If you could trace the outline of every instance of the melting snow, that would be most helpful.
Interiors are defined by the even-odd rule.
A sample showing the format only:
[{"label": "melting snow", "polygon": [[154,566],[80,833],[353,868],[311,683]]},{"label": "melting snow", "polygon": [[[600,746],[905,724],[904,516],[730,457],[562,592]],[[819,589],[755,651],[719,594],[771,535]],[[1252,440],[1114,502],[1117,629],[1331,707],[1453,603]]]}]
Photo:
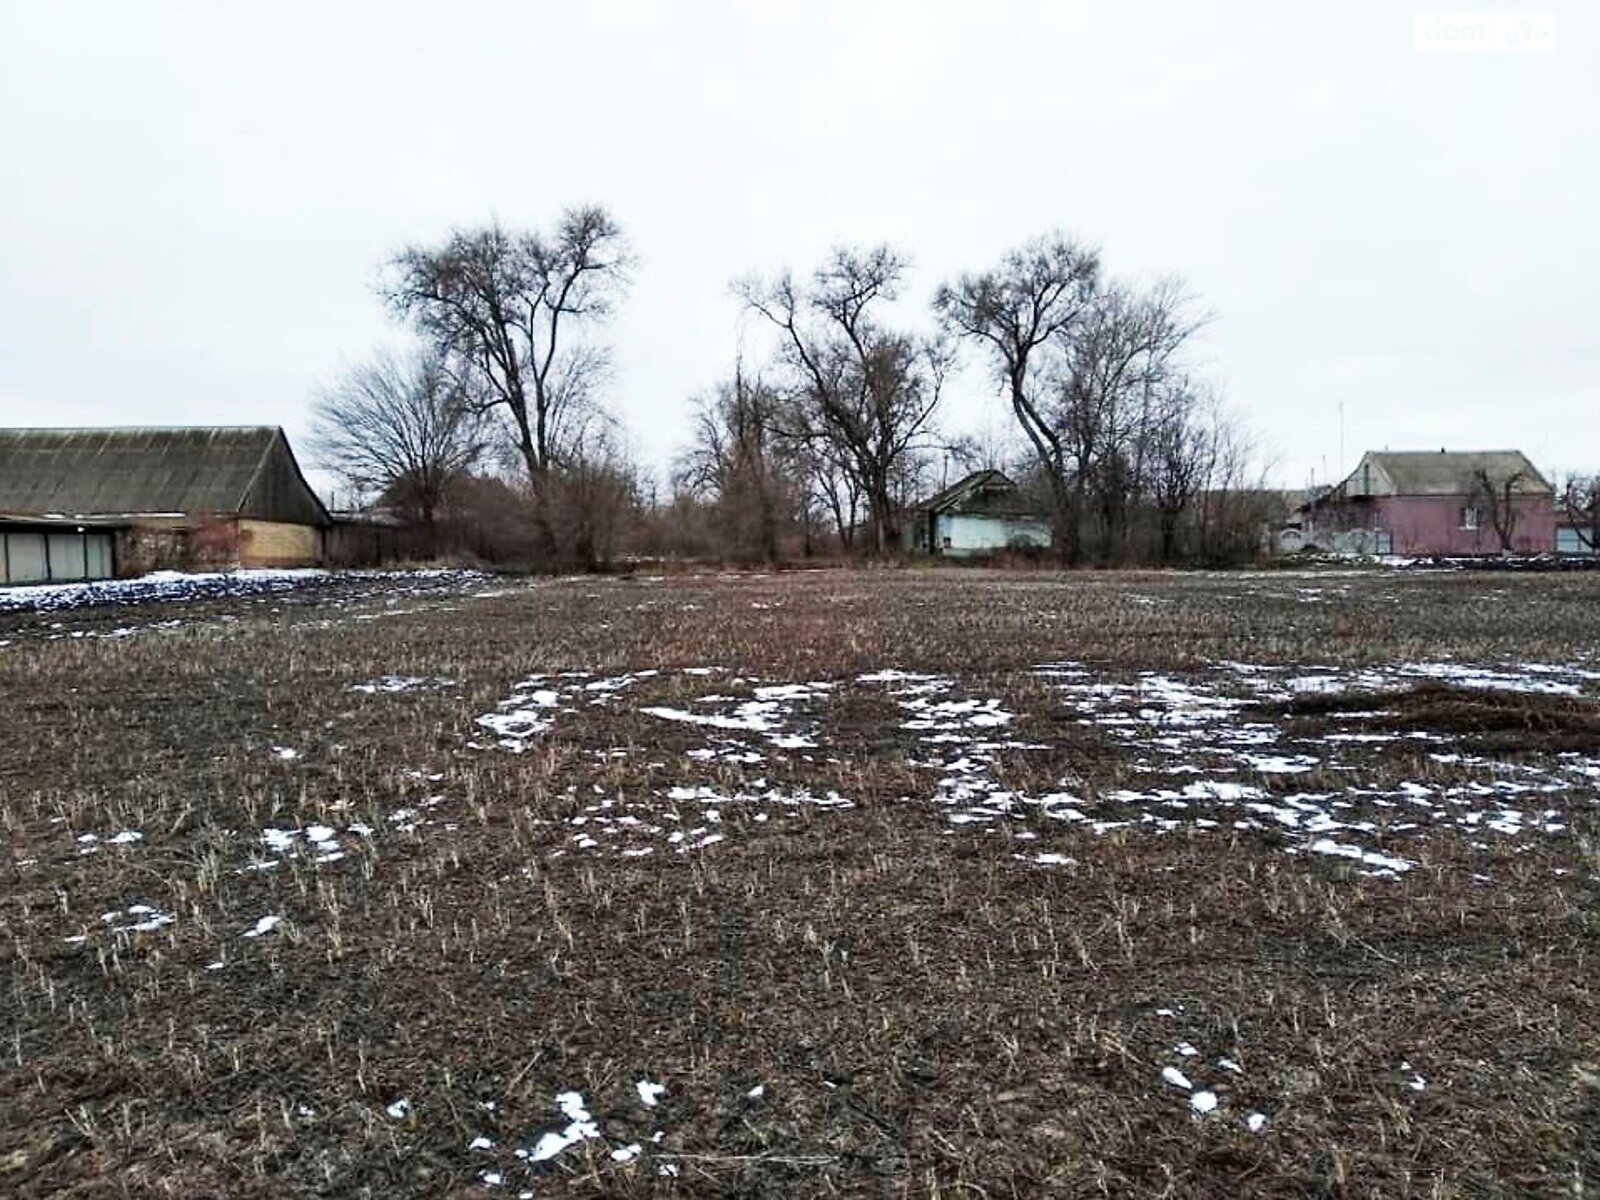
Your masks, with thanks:
[{"label": "melting snow", "polygon": [[373,681],[351,685],[349,691],[364,694],[389,693],[398,693],[410,691],[440,689],[455,686],[455,681],[444,677],[424,677],[389,675]]},{"label": "melting snow", "polygon": [[[141,933],[152,932],[175,923],[175,915],[161,911],[149,905],[135,904],[123,909],[102,913],[100,920],[113,933]],[[69,943],[77,944],[87,940],[86,935],[76,935],[65,939]]]},{"label": "melting snow", "polygon": [[[1132,810],[1128,819],[1093,819],[1079,800],[1063,806],[1007,794],[1003,805],[986,805],[991,815],[1018,816],[1030,806],[1053,818],[1086,823],[1098,832],[1134,823],[1162,834],[1184,826],[1240,830],[1274,828],[1300,837],[1285,843],[1284,850],[1342,859],[1369,875],[1395,877],[1416,865],[1411,858],[1371,844],[1372,839],[1415,835],[1441,825],[1510,838],[1563,832],[1570,823],[1564,811],[1541,805],[1537,811],[1507,802],[1512,795],[1576,796],[1575,780],[1600,776],[1600,764],[1575,756],[1558,769],[1510,760],[1435,753],[1435,760],[1495,774],[1493,780],[1454,781],[1438,787],[1406,782],[1393,791],[1359,786],[1360,772],[1372,769],[1365,743],[1445,741],[1444,735],[1420,731],[1336,732],[1310,743],[1292,733],[1281,718],[1259,721],[1241,710],[1256,701],[1279,702],[1301,692],[1402,691],[1424,676],[1477,686],[1570,694],[1595,683],[1580,667],[1496,669],[1421,663],[1347,671],[1330,668],[1295,675],[1279,667],[1224,662],[1232,677],[1217,681],[1183,681],[1149,671],[1120,683],[1058,662],[1035,668],[1086,724],[1096,726],[1138,755],[1133,766],[1142,773],[1199,776],[1181,787],[1126,787],[1100,795],[1098,803]],[[1348,778],[1344,786],[1317,793],[1277,794],[1278,780],[1316,770],[1329,779]],[[1334,713],[1329,719],[1380,718],[1392,714],[1376,709],[1363,713]],[[1401,804],[1414,808],[1409,820],[1394,819]],[[1273,787],[1269,790],[1239,778],[1252,775]],[[981,808],[967,820],[983,820]]]},{"label": "melting snow", "polygon": [[555,1157],[570,1147],[588,1139],[599,1137],[599,1130],[585,1106],[583,1095],[576,1092],[565,1092],[556,1095],[556,1104],[567,1119],[567,1124],[562,1130],[545,1132],[530,1151],[517,1151],[518,1156],[537,1162],[546,1161]]},{"label": "melting snow", "polygon": [[0,588],[0,612],[19,611],[47,612],[103,605],[127,605],[161,602],[188,602],[213,598],[262,596],[339,584],[380,584],[410,587],[464,586],[488,578],[480,572],[455,570],[383,571],[331,571],[309,568],[305,569],[248,569],[225,572],[188,573],[166,570],[134,578]]},{"label": "melting snow", "polygon": [[[303,852],[310,853],[316,863],[329,863],[341,860],[345,855],[338,841],[338,831],[329,825],[314,823],[304,828],[268,828],[262,831],[261,839],[270,853],[281,857],[259,859],[249,864],[246,870],[267,870],[277,866],[281,858]],[[355,822],[347,828],[350,833],[369,837],[373,831],[367,826]]]},{"label": "melting snow", "polygon": [[1311,843],[1309,850],[1314,853],[1353,859],[1364,865],[1375,868],[1375,873],[1399,873],[1409,870],[1414,864],[1406,860],[1364,850],[1357,846],[1338,842],[1325,838],[1320,838]]},{"label": "melting snow", "polygon": [[[1547,678],[1562,669],[1541,665],[1531,671],[1527,668],[1516,672],[1445,662],[1400,664],[1395,670],[1402,676],[1434,679],[1469,688],[1526,692],[1575,697],[1583,692],[1580,683]],[[1589,673],[1577,672],[1580,679]]]},{"label": "melting snow", "polygon": [[[1443,825],[1478,836],[1517,838],[1565,832],[1570,817],[1553,803],[1600,778],[1600,762],[1574,755],[1558,767],[1457,755],[1436,756],[1489,778],[1363,787],[1361,772],[1372,769],[1371,743],[1445,741],[1425,731],[1343,730],[1311,740],[1268,706],[1299,694],[1405,690],[1419,677],[1566,694],[1595,684],[1579,669],[1545,664],[1505,669],[1422,663],[1352,670],[1225,663],[1222,678],[1187,678],[1147,671],[1122,679],[1069,661],[1038,665],[1033,674],[1057,694],[1069,719],[1098,728],[1132,755],[1128,784],[1097,795],[1076,778],[1063,779],[1057,791],[1025,792],[1000,782],[1000,756],[1052,749],[1049,740],[1018,740],[1010,731],[1024,721],[999,697],[969,694],[955,677],[887,668],[857,675],[850,681],[762,682],[707,667],[600,677],[578,671],[524,678],[496,711],[476,718],[501,747],[516,752],[589,706],[626,704],[645,682],[675,674],[678,681],[719,673],[721,688],[670,703],[636,700],[638,712],[664,723],[707,730],[708,744],[685,751],[690,760],[718,767],[717,780],[601,798],[567,819],[566,848],[641,858],[664,846],[681,853],[707,848],[785,811],[850,807],[851,801],[833,791],[815,792],[786,783],[743,779],[743,767],[782,769],[786,751],[829,750],[823,702],[841,686],[881,687],[901,712],[898,726],[917,741],[909,766],[929,775],[927,798],[946,808],[951,826],[1035,841],[1046,822],[1078,825],[1097,834],[1133,827],[1158,835],[1180,830],[1267,831],[1286,853],[1337,860],[1366,875],[1394,877],[1416,865],[1394,844]],[[1042,851],[1013,857],[1038,866],[1071,866],[1065,853]],[[1320,791],[1288,792],[1285,782],[1314,772]],[[629,758],[634,746],[594,752],[600,759]],[[1389,715],[1374,707],[1363,720]],[[1362,716],[1336,712],[1330,721]]]},{"label": "melting snow", "polygon": [[1016,855],[1015,857],[1036,863],[1040,865],[1053,866],[1069,866],[1078,864],[1076,859],[1066,855],[1050,852],[1038,852],[1030,858],[1024,855]]}]

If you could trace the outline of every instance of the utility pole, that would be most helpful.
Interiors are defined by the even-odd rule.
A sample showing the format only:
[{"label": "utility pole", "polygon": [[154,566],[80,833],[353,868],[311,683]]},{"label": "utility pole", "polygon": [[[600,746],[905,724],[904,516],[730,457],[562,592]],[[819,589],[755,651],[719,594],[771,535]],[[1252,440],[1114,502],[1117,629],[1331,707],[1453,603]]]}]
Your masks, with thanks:
[{"label": "utility pole", "polygon": [[1345,468],[1345,404],[1341,398],[1338,405],[1339,417],[1339,452],[1338,465],[1340,478],[1344,478]]}]

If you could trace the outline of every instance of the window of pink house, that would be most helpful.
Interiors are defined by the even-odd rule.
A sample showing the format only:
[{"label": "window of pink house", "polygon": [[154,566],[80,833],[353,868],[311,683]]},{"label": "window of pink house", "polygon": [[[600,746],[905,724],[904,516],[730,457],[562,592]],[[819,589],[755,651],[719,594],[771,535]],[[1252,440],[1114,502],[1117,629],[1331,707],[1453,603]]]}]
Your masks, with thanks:
[{"label": "window of pink house", "polygon": [[1460,520],[1460,527],[1464,530],[1478,530],[1480,526],[1480,513],[1477,507],[1469,506],[1461,509]]}]

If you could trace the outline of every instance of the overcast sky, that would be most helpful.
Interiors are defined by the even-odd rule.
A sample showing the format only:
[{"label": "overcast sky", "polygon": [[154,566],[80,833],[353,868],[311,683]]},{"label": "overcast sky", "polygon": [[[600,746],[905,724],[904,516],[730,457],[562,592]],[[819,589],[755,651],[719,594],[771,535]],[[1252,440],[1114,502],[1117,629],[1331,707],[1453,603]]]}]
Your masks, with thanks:
[{"label": "overcast sky", "polygon": [[[917,264],[905,311],[921,321],[936,283],[1052,227],[1099,246],[1114,275],[1182,275],[1215,315],[1200,351],[1207,369],[1293,486],[1339,467],[1341,402],[1346,467],[1366,448],[1523,448],[1547,471],[1600,466],[1600,7],[1550,3],[1552,55],[1422,55],[1411,6],[1399,3],[706,3],[160,4],[0,1],[0,425],[280,423],[302,441],[315,390],[396,333],[372,289],[380,266],[398,247],[489,220],[543,227],[569,203],[601,202],[623,223],[641,260],[633,291],[610,331],[618,361],[610,398],[643,461],[662,469],[685,436],[689,397],[730,369],[742,323],[728,281],[753,270],[809,269],[833,243],[894,242]],[[1004,419],[986,375],[973,368],[956,382],[944,423],[957,433]]]}]

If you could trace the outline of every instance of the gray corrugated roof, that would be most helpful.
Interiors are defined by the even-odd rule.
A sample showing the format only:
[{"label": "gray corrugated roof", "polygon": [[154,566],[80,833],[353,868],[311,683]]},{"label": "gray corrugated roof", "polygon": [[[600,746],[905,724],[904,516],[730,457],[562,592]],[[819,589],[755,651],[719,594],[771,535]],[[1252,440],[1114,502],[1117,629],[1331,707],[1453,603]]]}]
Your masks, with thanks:
[{"label": "gray corrugated roof", "polygon": [[280,519],[301,520],[321,510],[320,502],[306,488],[279,429],[272,427],[183,427],[179,428],[0,429],[0,512],[77,516],[120,514],[244,515],[271,519],[278,514],[257,510],[261,482],[281,472],[293,476],[309,497],[293,496],[289,504],[301,514]]},{"label": "gray corrugated roof", "polygon": [[[1387,479],[1392,494],[1409,496],[1460,495],[1469,493],[1479,472],[1487,472],[1489,479],[1498,484],[1515,477],[1514,491],[1523,495],[1550,492],[1552,487],[1521,451],[1432,451],[1390,452],[1368,452],[1363,461],[1368,462]],[[1347,482],[1355,492],[1361,489],[1361,468],[1360,464]]]}]

